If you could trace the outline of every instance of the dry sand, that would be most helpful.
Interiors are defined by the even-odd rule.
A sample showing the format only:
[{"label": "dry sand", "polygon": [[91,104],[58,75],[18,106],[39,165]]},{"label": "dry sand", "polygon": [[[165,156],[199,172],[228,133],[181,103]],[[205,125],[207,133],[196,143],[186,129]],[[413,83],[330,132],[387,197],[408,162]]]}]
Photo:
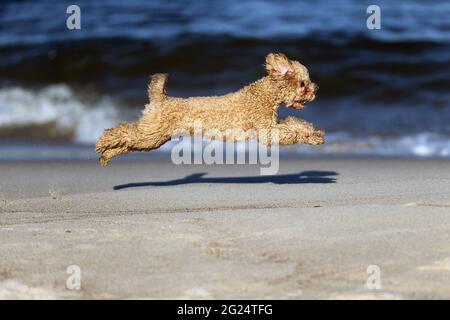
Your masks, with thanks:
[{"label": "dry sand", "polygon": [[[0,298],[286,298],[290,299],[365,298],[397,299],[420,298],[450,298],[450,161],[427,160],[308,159],[281,161],[279,176],[261,177],[257,166],[175,166],[169,162],[115,161],[106,169],[93,162],[0,162]],[[67,268],[72,264],[81,268],[81,290],[66,290]],[[381,271],[381,290],[369,290],[366,285],[368,265],[378,265]]]}]

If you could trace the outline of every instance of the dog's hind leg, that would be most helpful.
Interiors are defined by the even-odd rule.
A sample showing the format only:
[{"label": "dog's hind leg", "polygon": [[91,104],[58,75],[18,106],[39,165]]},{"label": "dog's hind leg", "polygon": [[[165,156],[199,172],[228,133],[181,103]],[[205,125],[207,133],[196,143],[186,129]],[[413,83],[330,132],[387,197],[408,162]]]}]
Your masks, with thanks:
[{"label": "dog's hind leg", "polygon": [[127,124],[128,123],[120,124],[113,128],[105,130],[104,134],[100,138],[96,144],[95,151],[102,154],[99,161],[103,165],[107,165],[110,160],[114,157],[134,151],[148,151],[159,148],[163,144],[172,138],[170,128],[172,123],[167,121],[163,118],[160,118],[160,114],[158,110],[162,101],[166,98],[165,89],[168,78],[168,74],[154,74],[151,79],[148,88],[150,103],[144,111],[142,118],[138,122]]},{"label": "dog's hind leg", "polygon": [[103,134],[97,142],[94,150],[98,153],[102,153],[109,149],[122,148],[130,145],[133,140],[136,140],[137,136],[137,123],[133,123],[129,124],[127,123],[123,123],[112,128],[105,130]]},{"label": "dog's hind leg", "polygon": [[110,159],[120,154],[126,153],[132,151],[132,146],[138,138],[138,130],[137,123],[130,123],[132,124],[123,123],[115,127],[105,130],[103,134],[97,142],[94,150],[98,153],[102,153],[100,160],[101,165],[107,165]]},{"label": "dog's hind leg", "polygon": [[117,147],[119,148],[114,148],[105,150],[102,154],[99,160],[99,161],[102,166],[106,166],[110,160],[114,157],[119,156],[117,155],[124,154],[130,152],[130,150],[125,147]]},{"label": "dog's hind leg", "polygon": [[102,137],[99,140],[96,145],[96,152],[103,153],[99,160],[101,165],[105,166],[113,157],[135,151],[148,151],[159,148],[163,144],[168,141],[171,137],[168,130],[160,128],[142,128],[140,123],[134,123],[130,124],[120,124],[119,126],[106,130]]}]

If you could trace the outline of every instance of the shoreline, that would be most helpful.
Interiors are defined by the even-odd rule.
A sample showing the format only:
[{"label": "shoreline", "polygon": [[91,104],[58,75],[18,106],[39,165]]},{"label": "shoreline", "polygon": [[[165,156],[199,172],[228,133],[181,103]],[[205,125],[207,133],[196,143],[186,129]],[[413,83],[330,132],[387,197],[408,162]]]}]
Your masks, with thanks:
[{"label": "shoreline", "polygon": [[[450,247],[448,243],[450,226],[450,160],[427,160],[344,158],[282,159],[278,176],[259,176],[259,166],[242,165],[226,166],[187,165],[179,167],[164,161],[117,161],[102,169],[95,161],[13,162],[0,161],[0,291],[0,298],[139,298],[162,299],[178,298],[243,299],[331,299],[362,298],[385,299],[449,299],[450,285],[444,280],[450,272]],[[66,290],[66,270],[69,265],[78,265],[82,271],[81,290]],[[369,290],[366,286],[368,265],[378,265],[381,270],[382,290]]]}]

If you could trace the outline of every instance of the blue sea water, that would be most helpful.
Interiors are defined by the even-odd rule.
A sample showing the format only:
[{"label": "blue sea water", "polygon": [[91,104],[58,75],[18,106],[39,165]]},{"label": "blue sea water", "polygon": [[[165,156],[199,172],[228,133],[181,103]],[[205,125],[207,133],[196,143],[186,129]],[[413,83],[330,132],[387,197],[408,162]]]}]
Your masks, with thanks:
[{"label": "blue sea water", "polygon": [[[450,157],[450,1],[360,1],[352,0],[330,1],[237,1],[137,1],[83,1],[8,1],[0,3],[0,150],[10,150],[0,153],[0,159],[27,157],[26,148],[40,146],[61,151],[41,154],[57,157],[68,149],[85,158],[86,152],[76,153],[80,145],[89,150],[102,131],[118,122],[137,119],[146,100],[146,87],[149,75],[156,72],[170,72],[169,94],[179,96],[222,94],[234,90],[264,75],[263,63],[266,53],[278,51],[299,60],[309,68],[311,78],[321,86],[317,99],[302,112],[280,108],[281,118],[291,114],[308,119],[328,133],[328,143],[322,147],[299,147],[288,149],[295,154],[332,154],[396,155],[428,157]],[[381,9],[381,30],[367,30],[367,6],[376,3]],[[67,6],[77,4],[81,10],[81,30],[67,30]]]}]

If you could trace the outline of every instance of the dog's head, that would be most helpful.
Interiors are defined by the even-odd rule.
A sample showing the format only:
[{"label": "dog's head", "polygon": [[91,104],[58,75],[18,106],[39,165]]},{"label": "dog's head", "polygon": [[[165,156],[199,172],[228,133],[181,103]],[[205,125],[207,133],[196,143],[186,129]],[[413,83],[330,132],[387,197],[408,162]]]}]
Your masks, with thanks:
[{"label": "dog's head", "polygon": [[283,102],[286,106],[298,109],[303,109],[305,103],[313,101],[315,97],[318,87],[315,83],[311,82],[307,68],[297,61],[291,60],[281,53],[271,53],[266,56],[266,62],[265,67],[270,77],[275,81],[277,81],[282,91],[283,97]]}]

